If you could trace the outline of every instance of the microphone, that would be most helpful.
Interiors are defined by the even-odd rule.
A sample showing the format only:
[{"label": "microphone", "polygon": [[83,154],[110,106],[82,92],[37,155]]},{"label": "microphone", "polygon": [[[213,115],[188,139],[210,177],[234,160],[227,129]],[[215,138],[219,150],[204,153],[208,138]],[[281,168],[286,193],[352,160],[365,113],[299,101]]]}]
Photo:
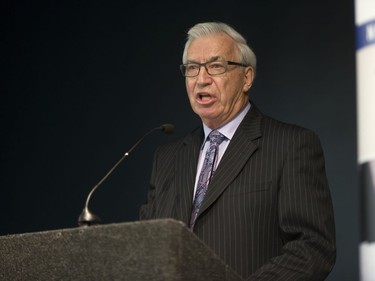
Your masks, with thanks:
[{"label": "microphone", "polygon": [[111,174],[124,159],[128,157],[131,152],[144,140],[147,136],[156,131],[161,131],[167,134],[173,133],[175,126],[172,124],[164,124],[160,126],[153,129],[144,135],[128,150],[106,174],[92,189],[88,195],[85,204],[84,208],[78,219],[78,226],[88,226],[100,224],[101,219],[90,211],[88,207],[90,199],[92,195],[98,188]]}]

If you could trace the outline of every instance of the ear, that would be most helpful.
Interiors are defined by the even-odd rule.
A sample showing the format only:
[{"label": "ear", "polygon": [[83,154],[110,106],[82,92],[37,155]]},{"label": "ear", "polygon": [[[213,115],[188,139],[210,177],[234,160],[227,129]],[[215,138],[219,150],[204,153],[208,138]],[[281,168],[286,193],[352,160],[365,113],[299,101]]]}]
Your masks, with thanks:
[{"label": "ear", "polygon": [[251,87],[253,83],[255,72],[254,68],[250,66],[245,69],[244,86],[244,92],[248,92]]}]

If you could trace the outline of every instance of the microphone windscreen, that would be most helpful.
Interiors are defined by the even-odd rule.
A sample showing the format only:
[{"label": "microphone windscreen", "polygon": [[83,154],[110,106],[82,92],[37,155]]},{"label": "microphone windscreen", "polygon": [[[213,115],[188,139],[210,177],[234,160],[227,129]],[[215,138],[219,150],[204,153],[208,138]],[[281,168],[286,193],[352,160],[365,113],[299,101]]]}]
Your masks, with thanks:
[{"label": "microphone windscreen", "polygon": [[172,124],[164,124],[160,127],[161,129],[161,131],[167,134],[170,134],[174,132],[175,126]]}]

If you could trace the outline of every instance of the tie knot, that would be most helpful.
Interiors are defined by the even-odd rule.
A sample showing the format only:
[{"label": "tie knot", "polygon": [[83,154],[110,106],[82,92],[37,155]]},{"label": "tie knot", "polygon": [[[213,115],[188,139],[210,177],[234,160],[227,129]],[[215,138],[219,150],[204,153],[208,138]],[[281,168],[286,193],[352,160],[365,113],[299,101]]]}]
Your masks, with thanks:
[{"label": "tie knot", "polygon": [[216,130],[215,130],[211,131],[211,132],[208,137],[209,137],[210,143],[213,144],[213,143],[217,145],[220,145],[226,138],[225,136],[218,131]]}]

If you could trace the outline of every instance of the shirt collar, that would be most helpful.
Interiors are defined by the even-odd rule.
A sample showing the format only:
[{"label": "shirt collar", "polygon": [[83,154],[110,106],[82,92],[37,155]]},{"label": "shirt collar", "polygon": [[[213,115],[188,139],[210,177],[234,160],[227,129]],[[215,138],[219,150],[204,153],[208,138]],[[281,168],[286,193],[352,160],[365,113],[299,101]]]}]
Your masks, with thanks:
[{"label": "shirt collar", "polygon": [[[217,129],[220,133],[224,135],[228,140],[231,140],[235,132],[247,113],[250,109],[251,105],[249,101],[244,108],[232,119],[224,125],[221,127]],[[208,135],[211,133],[212,129],[208,127],[203,123],[203,127],[205,136],[205,140],[202,146],[202,149],[205,143],[208,139]]]}]

